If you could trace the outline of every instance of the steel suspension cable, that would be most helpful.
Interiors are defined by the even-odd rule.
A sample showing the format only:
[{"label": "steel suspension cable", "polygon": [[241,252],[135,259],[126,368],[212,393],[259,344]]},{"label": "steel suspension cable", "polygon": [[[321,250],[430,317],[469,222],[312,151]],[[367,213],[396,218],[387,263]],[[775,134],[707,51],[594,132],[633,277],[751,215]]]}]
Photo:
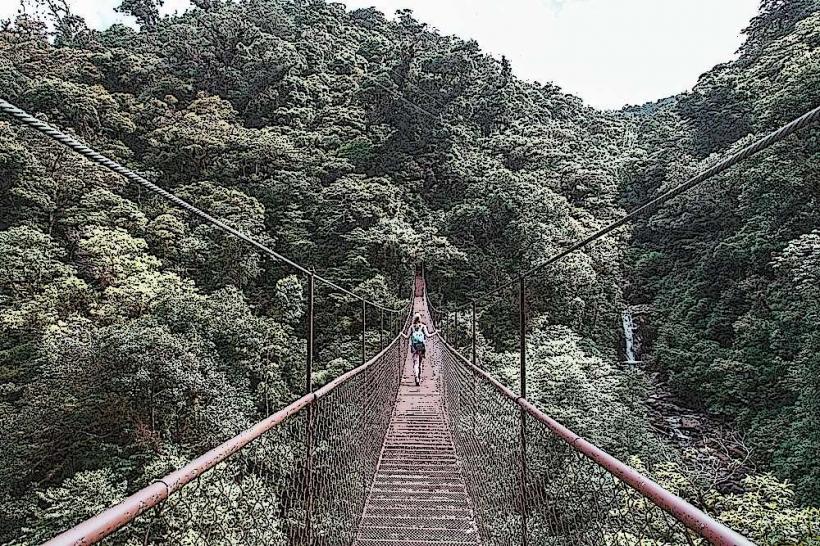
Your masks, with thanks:
[{"label": "steel suspension cable", "polygon": [[[521,273],[519,277],[529,277],[608,234],[634,219],[655,211],[659,206],[692,189],[743,161],[815,122],[820,120],[820,106],[815,108],[722,160],[713,166],[681,184],[665,192],[630,212],[621,218],[596,231],[587,237]],[[456,311],[467,308],[474,301],[481,301],[519,282],[516,278],[476,297],[468,303],[455,307]]]},{"label": "steel suspension cable", "polygon": [[337,291],[355,298],[375,308],[398,314],[403,309],[393,309],[368,300],[333,282],[275,251],[263,243],[225,223],[145,178],[141,175],[82,143],[75,138],[45,122],[42,121],[0,97],[0,111],[47,136],[88,159],[138,184],[177,206],[254,247],[262,252],[304,274],[313,275],[315,280]]}]

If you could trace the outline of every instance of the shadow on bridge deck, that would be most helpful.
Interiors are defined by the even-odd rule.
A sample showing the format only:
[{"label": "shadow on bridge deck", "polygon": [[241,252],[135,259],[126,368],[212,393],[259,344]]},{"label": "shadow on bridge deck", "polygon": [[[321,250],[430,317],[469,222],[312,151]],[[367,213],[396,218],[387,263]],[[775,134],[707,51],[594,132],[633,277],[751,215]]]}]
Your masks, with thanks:
[{"label": "shadow on bridge deck", "polygon": [[[425,361],[420,387],[415,385],[412,370],[412,358],[408,350],[395,407],[360,525],[356,546],[388,546],[405,544],[422,545],[479,545],[479,535],[459,462],[445,417],[439,379],[440,361]],[[417,293],[414,303],[414,311],[421,314],[425,323],[431,325],[424,298]]]}]

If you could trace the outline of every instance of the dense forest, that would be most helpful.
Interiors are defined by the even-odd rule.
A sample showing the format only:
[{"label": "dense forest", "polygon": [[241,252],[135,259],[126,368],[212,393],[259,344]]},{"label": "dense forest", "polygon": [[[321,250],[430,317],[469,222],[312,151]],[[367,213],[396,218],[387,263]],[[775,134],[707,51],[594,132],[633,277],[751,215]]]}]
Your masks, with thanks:
[{"label": "dense forest", "polygon": [[[490,57],[474,42],[440,34],[401,10],[395,17],[320,0],[193,0],[190,11],[161,18],[157,0],[124,0],[118,9],[136,17],[140,30],[121,25],[94,31],[61,0],[26,0],[18,17],[0,24],[0,96],[46,120],[287,256],[376,301],[396,308],[406,303],[413,267],[425,263],[433,303],[448,309],[506,281],[754,138],[820,104],[820,0],[763,0],[737,59],[705,73],[692,92],[620,111],[599,112],[553,85],[520,81],[507,59]],[[33,544],[81,521],[301,396],[304,382],[304,277],[7,118],[0,121],[0,544]],[[808,129],[638,222],[550,267],[528,283],[528,356],[531,399],[542,409],[761,544],[818,544],[820,533],[820,154],[820,128]],[[655,432],[646,400],[659,377],[681,402],[737,429],[750,456],[731,484],[714,482],[714,470]],[[316,385],[358,364],[357,302],[318,288]],[[513,289],[479,305],[479,352],[481,364],[516,388],[517,303]],[[642,366],[619,363],[620,312],[631,304],[648,308]]]},{"label": "dense forest", "polygon": [[[684,197],[637,226],[628,255],[629,300],[639,303],[652,303],[657,336],[652,357],[669,373],[672,386],[690,403],[737,423],[753,450],[756,464],[794,482],[799,497],[807,503],[820,504],[820,337],[818,266],[820,227],[820,147],[816,128],[746,163],[701,190]],[[772,131],[820,103],[820,5],[816,2],[770,2],[748,28],[748,38],[736,61],[722,65],[702,76],[693,92],[661,102],[653,108],[629,110],[639,123],[639,140],[653,145],[636,173],[625,181],[627,200],[637,204],[667,183],[700,169],[750,135]]]}]

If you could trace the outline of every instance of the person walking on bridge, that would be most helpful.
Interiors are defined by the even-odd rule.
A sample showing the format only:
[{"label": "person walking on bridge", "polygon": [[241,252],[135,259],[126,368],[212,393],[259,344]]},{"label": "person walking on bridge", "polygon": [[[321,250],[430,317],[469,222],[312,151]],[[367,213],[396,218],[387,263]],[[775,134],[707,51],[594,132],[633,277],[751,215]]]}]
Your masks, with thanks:
[{"label": "person walking on bridge", "polygon": [[413,372],[416,386],[420,385],[422,365],[426,353],[425,341],[431,336],[426,324],[422,322],[420,313],[416,313],[413,318],[409,337],[410,349],[413,360]]}]

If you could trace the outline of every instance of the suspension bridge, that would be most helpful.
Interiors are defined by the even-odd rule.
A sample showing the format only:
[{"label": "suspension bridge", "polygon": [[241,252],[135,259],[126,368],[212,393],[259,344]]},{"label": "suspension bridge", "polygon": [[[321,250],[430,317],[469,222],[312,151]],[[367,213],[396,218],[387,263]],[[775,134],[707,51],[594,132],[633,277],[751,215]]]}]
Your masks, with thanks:
[{"label": "suspension bridge", "polygon": [[[406,307],[395,310],[368,300],[289,259],[1,98],[0,111],[147,189],[303,274],[307,285],[307,344],[305,396],[101,513],[50,539],[47,545],[136,544],[397,545],[685,545],[706,544],[746,546],[752,542],[544,414],[526,398],[526,278],[630,221],[820,119],[818,107],[522,274],[455,310],[472,309],[470,358],[453,348],[441,327],[445,317],[430,306],[423,270],[417,272]],[[314,287],[316,282],[361,301],[362,364],[320,388],[313,389]],[[519,307],[520,386],[517,394],[482,369],[476,357],[476,301],[517,284]],[[414,312],[437,329],[430,338],[420,385],[413,381],[407,333]],[[394,337],[368,361],[365,344],[367,307],[393,315],[399,325]]]},{"label": "suspension bridge", "polygon": [[[310,544],[380,546],[429,544],[455,546],[486,544],[642,544],[645,539],[654,544],[751,544],[738,534],[555,422],[462,356],[436,330],[428,341],[428,354],[419,386],[414,383],[407,331],[412,313],[431,321],[423,276],[417,275],[406,323],[396,337],[374,358],[173,473],[129,497],[125,501],[49,541],[49,545],[93,544],[110,536],[121,544],[138,538],[150,544],[176,532],[167,522],[184,520],[186,535],[203,544]],[[261,481],[278,492],[277,499],[258,499],[252,490]],[[231,507],[246,501],[253,517],[243,521],[230,516]],[[284,446],[302,455],[299,461],[281,459]],[[143,519],[133,532],[128,524]]]}]

